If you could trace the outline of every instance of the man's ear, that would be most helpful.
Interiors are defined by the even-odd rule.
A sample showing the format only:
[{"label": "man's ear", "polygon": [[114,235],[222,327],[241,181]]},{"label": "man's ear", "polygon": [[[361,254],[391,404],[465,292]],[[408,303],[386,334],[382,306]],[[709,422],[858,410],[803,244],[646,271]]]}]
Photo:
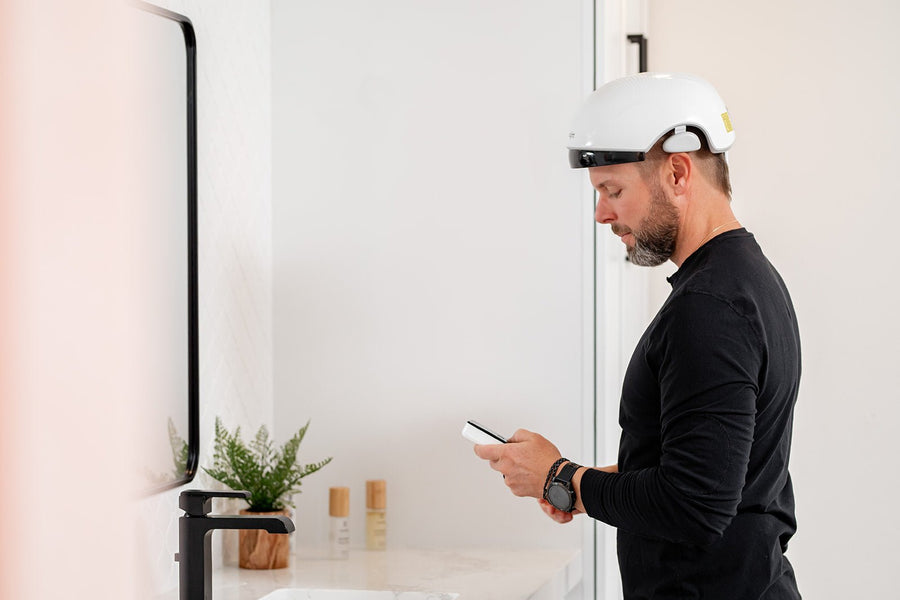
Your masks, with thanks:
[{"label": "man's ear", "polygon": [[680,196],[685,195],[690,188],[694,172],[693,163],[689,154],[685,153],[674,153],[669,156],[667,163],[667,171],[666,176],[667,182],[675,196]]}]

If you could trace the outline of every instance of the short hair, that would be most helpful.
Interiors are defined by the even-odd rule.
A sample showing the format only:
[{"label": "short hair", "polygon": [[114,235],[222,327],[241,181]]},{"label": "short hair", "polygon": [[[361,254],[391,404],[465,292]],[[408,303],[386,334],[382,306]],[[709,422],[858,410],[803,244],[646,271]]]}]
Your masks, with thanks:
[{"label": "short hair", "polygon": [[[710,150],[704,134],[701,130],[689,126],[686,130],[694,132],[699,138],[701,143],[701,148],[691,153],[692,158],[708,181],[714,186],[725,194],[730,199],[732,195],[729,170],[724,153],[714,153]],[[669,153],[662,149],[663,143],[675,132],[671,132],[660,138],[646,154],[644,161],[636,163],[644,179],[647,180]]]}]

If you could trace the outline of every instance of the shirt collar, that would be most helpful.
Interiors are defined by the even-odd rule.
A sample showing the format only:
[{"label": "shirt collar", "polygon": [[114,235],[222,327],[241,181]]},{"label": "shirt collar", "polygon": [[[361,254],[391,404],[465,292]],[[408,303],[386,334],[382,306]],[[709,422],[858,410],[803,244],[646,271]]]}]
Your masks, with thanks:
[{"label": "shirt collar", "polygon": [[677,287],[678,283],[695,270],[702,263],[702,259],[709,254],[713,245],[718,241],[723,241],[732,238],[750,234],[744,227],[724,232],[714,237],[705,243],[691,254],[682,264],[678,270],[670,276],[666,278],[674,290]]}]

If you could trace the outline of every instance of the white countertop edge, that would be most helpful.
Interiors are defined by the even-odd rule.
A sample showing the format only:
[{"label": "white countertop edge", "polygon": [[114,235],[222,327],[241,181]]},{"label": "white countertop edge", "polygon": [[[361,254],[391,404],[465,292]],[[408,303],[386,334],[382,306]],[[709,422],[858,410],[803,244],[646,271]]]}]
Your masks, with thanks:
[{"label": "white countertop edge", "polygon": [[[257,571],[228,566],[215,568],[213,575],[213,600],[256,600],[275,590],[284,588],[413,591],[459,594],[458,600],[562,600],[582,581],[583,569],[580,549],[553,550],[519,549],[392,549],[383,552],[351,549],[348,560],[329,560],[324,550],[299,548],[291,556],[291,566],[286,569]],[[178,600],[178,591],[174,590],[157,600]]]}]

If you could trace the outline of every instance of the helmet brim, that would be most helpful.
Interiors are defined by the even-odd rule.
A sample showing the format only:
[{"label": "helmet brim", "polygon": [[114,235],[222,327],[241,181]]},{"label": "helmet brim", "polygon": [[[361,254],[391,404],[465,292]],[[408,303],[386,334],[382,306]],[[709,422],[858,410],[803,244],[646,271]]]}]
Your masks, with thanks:
[{"label": "helmet brim", "polygon": [[612,165],[645,161],[645,152],[603,151],[599,150],[569,149],[569,163],[571,168],[585,168]]}]

